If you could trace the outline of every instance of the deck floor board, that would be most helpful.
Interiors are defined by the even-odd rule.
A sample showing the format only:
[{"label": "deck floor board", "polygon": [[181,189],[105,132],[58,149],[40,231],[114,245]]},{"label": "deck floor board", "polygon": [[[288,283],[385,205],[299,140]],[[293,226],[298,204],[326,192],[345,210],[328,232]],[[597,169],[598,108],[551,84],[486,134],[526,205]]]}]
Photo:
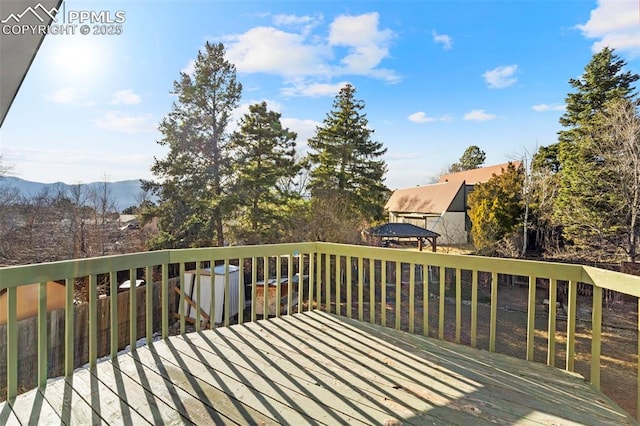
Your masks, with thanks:
[{"label": "deck floor board", "polygon": [[172,337],[121,355],[116,359],[99,363],[95,368],[77,370],[70,378],[50,380],[45,388],[30,391],[9,402],[0,403],[0,424],[16,425],[41,424],[298,424],[485,424],[571,425],[638,424],[612,401],[587,383],[578,375],[543,365],[399,331],[316,311]]}]

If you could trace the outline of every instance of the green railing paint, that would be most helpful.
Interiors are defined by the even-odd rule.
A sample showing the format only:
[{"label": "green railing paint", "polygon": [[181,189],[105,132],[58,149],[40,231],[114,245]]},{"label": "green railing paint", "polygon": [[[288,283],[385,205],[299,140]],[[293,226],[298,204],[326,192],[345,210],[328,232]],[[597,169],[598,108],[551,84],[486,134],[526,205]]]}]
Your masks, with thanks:
[{"label": "green railing paint", "polygon": [[[7,352],[6,394],[9,399],[16,397],[20,385],[18,376],[19,346],[17,311],[18,287],[37,283],[38,297],[36,386],[46,386],[48,365],[47,282],[65,280],[64,375],[71,376],[79,360],[75,360],[74,296],[76,279],[88,279],[88,364],[95,367],[99,356],[98,323],[101,315],[109,315],[108,355],[114,360],[118,353],[118,315],[118,271],[128,272],[131,285],[129,292],[129,343],[134,351],[138,334],[137,271],[144,270],[146,279],[144,320],[146,324],[143,334],[151,345],[154,333],[154,272],[161,271],[159,295],[161,337],[167,338],[175,307],[171,305],[169,271],[177,271],[179,280],[183,280],[187,264],[195,265],[194,298],[200,301],[202,268],[207,264],[211,267],[211,283],[215,283],[215,265],[224,265],[224,290],[227,295],[233,290],[230,265],[238,265],[238,322],[257,320],[257,282],[276,278],[275,316],[306,310],[320,309],[376,323],[378,308],[382,325],[416,332],[416,322],[422,322],[422,334],[429,336],[429,283],[438,298],[438,338],[444,338],[445,316],[445,299],[449,294],[455,297],[455,342],[461,342],[462,320],[462,295],[468,284],[461,278],[471,273],[470,346],[477,347],[479,280],[491,286],[490,317],[488,326],[489,332],[488,350],[496,351],[496,327],[499,319],[497,306],[499,273],[529,277],[526,338],[526,359],[534,359],[536,279],[547,280],[549,287],[546,364],[556,365],[556,307],[559,282],[568,282],[565,370],[574,371],[578,282],[593,286],[590,382],[599,389],[601,370],[602,296],[605,289],[640,298],[640,277],[579,265],[410,251],[317,242],[253,246],[170,250],[0,268],[0,290],[7,290]],[[98,280],[109,279],[107,313],[98,312]],[[185,294],[180,292],[177,314],[180,333],[185,333],[187,320]],[[201,312],[200,304],[196,302],[195,316],[209,315],[209,327],[215,327],[215,285],[211,285],[211,312]],[[224,297],[223,325],[230,325],[231,299]],[[262,306],[264,314],[269,314],[268,285],[265,285]],[[246,285],[250,285],[250,314],[244,314]],[[287,281],[286,304],[281,306],[281,281]],[[250,283],[245,281],[245,265],[250,265]],[[393,311],[394,321],[387,323],[387,311]],[[422,303],[422,317],[417,317],[417,303]],[[195,320],[195,330],[201,330],[201,321]],[[408,315],[408,324],[402,323],[403,315]],[[447,272],[456,279],[447,282]],[[369,315],[364,314],[364,306],[369,305]],[[389,298],[388,290],[393,290],[394,298]],[[403,292],[408,293],[408,303],[403,297]],[[488,273],[491,281],[484,282]],[[408,266],[408,275],[402,275]],[[640,389],[640,362],[638,384]],[[417,295],[421,288],[422,298]]]}]

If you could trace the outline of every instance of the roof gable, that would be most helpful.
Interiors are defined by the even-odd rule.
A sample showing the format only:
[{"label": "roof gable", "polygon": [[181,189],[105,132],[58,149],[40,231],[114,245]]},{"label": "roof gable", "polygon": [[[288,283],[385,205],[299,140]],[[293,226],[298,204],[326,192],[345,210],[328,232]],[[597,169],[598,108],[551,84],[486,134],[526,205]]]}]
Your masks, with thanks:
[{"label": "roof gable", "polygon": [[464,181],[468,184],[473,185],[479,183],[484,183],[488,181],[495,175],[501,175],[507,168],[510,162],[514,165],[516,169],[520,167],[522,162],[520,161],[513,161],[505,163],[474,169],[464,171],[455,173],[446,174],[441,177],[439,181],[440,183],[449,182],[459,182]]},{"label": "roof gable", "polygon": [[424,213],[431,213],[439,215],[446,212],[465,182],[446,182],[429,185],[395,190],[385,206],[388,211],[397,212]]}]

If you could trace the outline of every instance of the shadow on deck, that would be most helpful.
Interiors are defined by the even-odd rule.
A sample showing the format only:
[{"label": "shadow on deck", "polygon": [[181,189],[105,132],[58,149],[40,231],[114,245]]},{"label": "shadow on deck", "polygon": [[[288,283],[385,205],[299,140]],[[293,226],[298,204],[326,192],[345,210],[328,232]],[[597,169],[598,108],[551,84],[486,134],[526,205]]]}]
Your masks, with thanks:
[{"label": "shadow on deck", "polygon": [[0,424],[112,423],[136,425],[141,423],[200,424],[333,424],[344,423],[367,424],[576,424],[599,425],[637,424],[634,420],[608,398],[585,382],[581,376],[540,364],[402,332],[317,311],[173,337],[119,356],[117,360],[99,363],[94,370],[80,369],[70,378],[50,380],[45,388],[32,390],[0,406]]}]

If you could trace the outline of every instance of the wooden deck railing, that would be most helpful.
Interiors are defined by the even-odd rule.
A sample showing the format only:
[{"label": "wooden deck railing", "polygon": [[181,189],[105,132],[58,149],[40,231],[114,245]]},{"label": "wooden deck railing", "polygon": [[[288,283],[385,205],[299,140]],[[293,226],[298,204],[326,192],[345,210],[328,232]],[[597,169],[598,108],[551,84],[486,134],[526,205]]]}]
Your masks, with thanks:
[{"label": "wooden deck railing", "polygon": [[[437,331],[432,337],[445,339],[445,323],[454,325],[452,340],[461,343],[463,308],[463,281],[470,294],[470,317],[467,332],[469,345],[476,347],[478,339],[478,285],[490,286],[490,304],[488,350],[495,351],[498,321],[498,282],[501,275],[528,277],[528,291],[526,342],[526,359],[533,362],[536,312],[536,283],[538,279],[549,280],[549,302],[546,356],[548,365],[556,365],[556,297],[559,284],[567,288],[567,318],[564,369],[574,371],[578,285],[592,286],[591,353],[589,380],[595,388],[600,388],[600,361],[603,305],[603,291],[610,290],[636,298],[640,297],[640,277],[578,265],[398,250],[317,242],[236,247],[170,250],[11,267],[0,268],[0,290],[6,290],[8,318],[6,328],[6,351],[6,399],[15,398],[19,391],[18,362],[20,349],[18,345],[17,288],[23,285],[39,283],[36,386],[44,386],[48,378],[48,338],[46,282],[64,280],[66,286],[64,371],[68,377],[80,363],[96,364],[99,357],[97,315],[108,315],[110,323],[108,356],[115,358],[120,350],[117,297],[119,277],[126,276],[133,281],[142,274],[149,283],[156,277],[161,286],[161,318],[159,330],[154,330],[152,318],[154,310],[151,291],[145,291],[145,336],[138,336],[137,291],[129,291],[129,343],[134,351],[138,338],[145,337],[150,342],[155,331],[167,338],[176,308],[169,305],[169,280],[171,276],[184,277],[185,270],[195,270],[194,300],[201,300],[200,277],[205,268],[224,265],[225,295],[230,293],[229,265],[239,266],[238,322],[254,321],[258,318],[257,287],[244,285],[275,278],[275,295],[282,295],[281,286],[286,282],[286,305],[275,304],[275,316],[309,309],[318,309],[429,335],[429,286],[434,289],[437,305]],[[74,292],[78,278],[84,278],[88,285],[88,360],[74,360]],[[179,333],[185,333],[188,317],[185,313],[187,296],[182,292],[177,306]],[[97,300],[105,290],[98,281],[108,283],[109,313],[98,312]],[[230,325],[231,298],[225,296],[222,325]],[[445,302],[453,293],[454,318],[445,318]],[[215,312],[208,312],[208,327],[215,327]],[[245,289],[250,292],[251,308],[245,310]],[[262,300],[261,312],[270,312],[266,295]],[[200,304],[196,303],[195,318],[202,318]],[[215,288],[214,284],[210,304],[214,310]],[[387,307],[388,294],[392,294],[391,309]],[[200,330],[202,322],[195,320],[195,329]],[[637,383],[640,389],[640,370]],[[415,316],[421,310],[421,319]]]}]

